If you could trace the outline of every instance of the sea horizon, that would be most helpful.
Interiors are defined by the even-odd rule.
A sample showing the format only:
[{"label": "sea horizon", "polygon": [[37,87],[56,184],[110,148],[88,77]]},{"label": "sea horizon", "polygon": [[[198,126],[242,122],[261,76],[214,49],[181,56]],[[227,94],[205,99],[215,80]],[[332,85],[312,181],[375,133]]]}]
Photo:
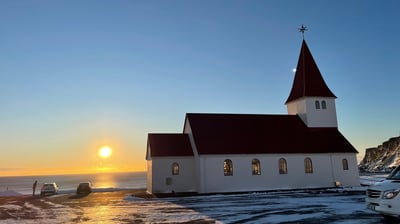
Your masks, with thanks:
[{"label": "sea horizon", "polygon": [[40,195],[40,188],[45,183],[52,183],[54,182],[58,185],[60,193],[74,191],[80,182],[91,182],[94,189],[141,189],[146,188],[146,171],[136,171],[134,172],[118,172],[96,173],[74,174],[65,174],[43,175],[15,176],[6,176],[0,177],[0,192],[5,191],[13,191],[22,194],[32,194],[33,190],[32,188],[34,181],[38,182],[35,193]]},{"label": "sea horizon", "polygon": [[148,172],[145,170],[141,171],[113,171],[97,172],[95,171],[91,172],[73,173],[57,173],[39,174],[33,174],[9,175],[0,175],[0,178],[5,177],[28,177],[35,176],[33,177],[44,176],[48,176],[55,175],[53,176],[72,175],[80,175],[99,174],[106,174],[113,173],[111,174],[122,173],[135,173]]}]

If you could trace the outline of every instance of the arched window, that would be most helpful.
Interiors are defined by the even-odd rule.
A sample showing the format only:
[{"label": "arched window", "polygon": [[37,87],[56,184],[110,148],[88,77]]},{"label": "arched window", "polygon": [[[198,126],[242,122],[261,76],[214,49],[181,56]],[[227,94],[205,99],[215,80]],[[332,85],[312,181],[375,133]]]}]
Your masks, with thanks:
[{"label": "arched window", "polygon": [[172,164],[172,175],[179,175],[179,164],[175,162]]},{"label": "arched window", "polygon": [[233,176],[233,164],[231,160],[227,159],[224,162],[224,176]]},{"label": "arched window", "polygon": [[348,164],[348,160],[346,159],[344,159],[342,160],[343,170],[349,170]]},{"label": "arched window", "polygon": [[287,174],[287,164],[285,159],[284,158],[280,158],[282,159],[279,159],[279,174]]},{"label": "arched window", "polygon": [[258,159],[253,159],[252,162],[252,174],[255,175],[261,175],[261,171],[260,162]]},{"label": "arched window", "polygon": [[321,103],[321,105],[322,109],[326,109],[327,108],[326,105],[326,101],[323,100]]},{"label": "arched window", "polygon": [[316,109],[320,109],[320,103],[317,99],[315,102],[315,107]]},{"label": "arched window", "polygon": [[313,170],[312,161],[308,156],[306,159],[305,157],[304,163],[305,169],[305,173],[313,173]]}]

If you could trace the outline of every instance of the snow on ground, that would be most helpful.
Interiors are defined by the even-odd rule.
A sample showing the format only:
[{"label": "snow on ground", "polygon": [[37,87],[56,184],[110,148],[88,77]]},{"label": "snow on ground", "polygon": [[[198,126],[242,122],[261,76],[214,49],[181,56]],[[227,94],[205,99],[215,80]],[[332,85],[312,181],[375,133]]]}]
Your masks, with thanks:
[{"label": "snow on ground", "polygon": [[6,205],[0,205],[0,208],[4,208],[10,210],[17,210],[22,208],[21,206],[12,204],[8,204]]},{"label": "snow on ground", "polygon": [[[135,197],[128,194],[119,198],[112,197],[118,192],[103,193],[99,192],[82,198],[62,200],[58,197],[69,197],[58,195],[43,198],[35,202],[26,202],[23,207],[11,204],[0,206],[0,212],[6,212],[11,216],[0,221],[7,224],[22,223],[28,224],[33,223],[272,223],[306,223],[310,224],[329,223],[374,224],[383,222],[382,216],[366,209],[365,200],[365,187],[357,187],[355,188],[337,188],[325,190],[308,190],[286,191],[238,194],[225,195],[221,194],[204,196],[161,198],[153,198],[147,199]],[[367,177],[363,179],[370,185],[384,178]],[[36,219],[28,218],[23,218],[27,212]],[[42,203],[41,207],[36,203]]]},{"label": "snow on ground", "polygon": [[[102,204],[88,204],[84,205],[78,200],[72,200],[62,205],[51,202],[44,202],[50,208],[40,208],[30,203],[24,203],[25,208],[10,205],[0,207],[7,210],[14,217],[21,217],[22,209],[28,209],[36,219],[36,223],[159,223],[274,223],[361,223],[365,224],[382,222],[382,218],[377,214],[367,210],[365,204],[365,196],[364,192],[290,191],[283,192],[253,193],[242,194],[200,196],[169,198],[160,198],[144,199],[126,195],[122,199]],[[33,219],[19,219],[9,218],[1,221],[1,223],[35,223]]]},{"label": "snow on ground", "polygon": [[288,223],[292,222],[311,223],[321,223],[321,221],[331,223],[348,220],[348,223],[360,222],[367,223],[374,223],[379,222],[380,217],[373,213],[366,210],[364,201],[365,197],[365,193],[337,193],[315,192],[288,192],[282,192],[251,194],[227,195],[222,195],[169,199],[165,199],[170,203],[180,205],[185,208],[199,213],[209,218],[225,223],[279,223],[283,222]]}]

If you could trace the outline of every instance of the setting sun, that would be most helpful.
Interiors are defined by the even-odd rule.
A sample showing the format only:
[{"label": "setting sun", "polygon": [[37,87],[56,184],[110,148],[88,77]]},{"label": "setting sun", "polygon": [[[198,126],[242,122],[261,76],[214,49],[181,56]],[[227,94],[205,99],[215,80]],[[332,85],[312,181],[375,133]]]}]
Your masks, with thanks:
[{"label": "setting sun", "polygon": [[99,156],[103,158],[107,158],[110,157],[111,153],[112,155],[112,150],[111,148],[107,146],[103,146],[103,147],[99,149]]}]

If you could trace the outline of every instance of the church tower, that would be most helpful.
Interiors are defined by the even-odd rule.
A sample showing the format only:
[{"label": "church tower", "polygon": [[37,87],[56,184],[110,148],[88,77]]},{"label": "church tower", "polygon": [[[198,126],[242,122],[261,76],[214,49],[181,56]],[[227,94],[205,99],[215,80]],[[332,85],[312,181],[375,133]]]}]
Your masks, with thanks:
[{"label": "church tower", "polygon": [[[310,128],[325,127],[337,127],[337,119],[335,101],[336,97],[328,87],[325,82],[318,68],[306,43],[303,37],[301,50],[296,70],[292,88],[286,103],[288,114],[293,115],[299,115],[305,124]],[[302,31],[304,35],[304,30]]]}]

